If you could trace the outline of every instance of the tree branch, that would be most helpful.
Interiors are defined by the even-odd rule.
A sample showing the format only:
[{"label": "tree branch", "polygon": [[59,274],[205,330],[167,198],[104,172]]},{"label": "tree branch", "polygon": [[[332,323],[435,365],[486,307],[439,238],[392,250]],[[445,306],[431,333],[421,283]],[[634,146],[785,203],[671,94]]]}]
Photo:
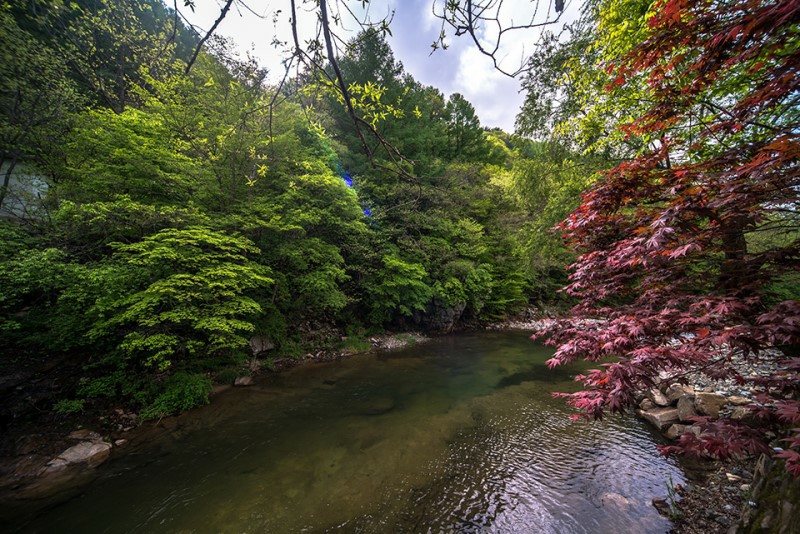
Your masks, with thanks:
[{"label": "tree branch", "polygon": [[347,110],[355,126],[358,137],[372,163],[372,155],[361,130],[360,124],[365,121],[360,121],[353,107],[348,90],[334,53],[329,25],[327,9],[327,0],[319,0],[320,10],[320,18],[328,55],[328,59],[334,71],[338,85],[344,101]]},{"label": "tree branch", "polygon": [[206,34],[200,41],[195,49],[193,54],[186,67],[184,73],[186,76],[190,72],[191,68],[204,44],[213,34],[218,26],[226,16],[234,0],[227,0],[225,5],[221,11],[220,15]]}]

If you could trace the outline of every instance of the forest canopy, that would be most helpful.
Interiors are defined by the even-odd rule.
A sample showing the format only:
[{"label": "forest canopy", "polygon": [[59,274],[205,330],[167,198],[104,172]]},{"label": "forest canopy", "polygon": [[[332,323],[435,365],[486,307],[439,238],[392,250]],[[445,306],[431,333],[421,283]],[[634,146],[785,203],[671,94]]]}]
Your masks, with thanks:
[{"label": "forest canopy", "polygon": [[[337,339],[309,340],[308,332],[330,327],[355,339],[386,328],[449,331],[463,323],[500,319],[536,303],[560,300],[551,291],[564,280],[563,258],[570,255],[548,228],[575,206],[577,190],[567,177],[552,176],[552,169],[566,168],[582,156],[481,126],[473,107],[460,93],[447,96],[414,80],[392,53],[381,28],[367,28],[352,38],[334,65],[347,86],[347,104],[338,86],[333,64],[323,59],[274,86],[256,61],[240,57],[228,41],[193,33],[170,8],[155,0],[125,2],[86,1],[3,3],[2,124],[2,268],[5,278],[0,295],[0,334],[10,366],[27,358],[66,361],[75,378],[60,387],[58,409],[74,412],[127,398],[147,417],[158,417],[204,401],[212,379],[323,348],[336,348]],[[259,354],[254,345],[272,348]],[[533,185],[544,174],[548,182]]]}]

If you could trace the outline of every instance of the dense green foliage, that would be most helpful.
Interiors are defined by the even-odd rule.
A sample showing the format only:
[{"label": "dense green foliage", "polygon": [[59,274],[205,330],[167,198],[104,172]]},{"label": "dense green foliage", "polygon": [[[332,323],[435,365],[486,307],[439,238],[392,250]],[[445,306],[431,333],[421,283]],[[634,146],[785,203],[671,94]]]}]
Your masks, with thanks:
[{"label": "dense green foliage", "polygon": [[[305,350],[303,331],[310,323],[330,325],[344,333],[421,327],[447,331],[464,321],[495,320],[525,308],[531,300],[548,300],[570,255],[548,231],[574,204],[584,181],[571,171],[578,160],[568,149],[482,129],[472,105],[458,93],[446,98],[438,89],[421,85],[405,72],[379,31],[366,31],[354,39],[340,63],[356,111],[368,127],[370,151],[366,151],[340,96],[327,79],[312,74],[277,88],[265,83],[266,72],[232,54],[223,41],[200,53],[188,75],[183,68],[197,40],[158,0],[123,2],[82,0],[75,2],[4,3],[0,15],[3,60],[0,66],[0,149],[5,177],[0,208],[18,162],[47,185],[16,201],[26,209],[3,211],[0,246],[0,343],[5,347],[3,365],[19,365],[18,354],[66,353],[82,367],[82,378],[64,389],[56,408],[63,414],[82,410],[97,398],[135,403],[144,417],[155,418],[205,402],[211,375],[229,378],[254,366],[255,357],[297,356]],[[269,340],[266,356],[251,346],[251,339]],[[365,346],[355,337],[348,346]]]}]

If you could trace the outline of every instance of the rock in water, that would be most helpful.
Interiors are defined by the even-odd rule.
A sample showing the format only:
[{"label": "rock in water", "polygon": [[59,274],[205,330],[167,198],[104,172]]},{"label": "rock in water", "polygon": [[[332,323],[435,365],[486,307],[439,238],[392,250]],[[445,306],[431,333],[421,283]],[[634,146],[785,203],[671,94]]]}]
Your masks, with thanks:
[{"label": "rock in water", "polygon": [[241,387],[249,386],[253,385],[254,382],[252,377],[250,376],[239,376],[241,377],[237,377],[234,381],[234,386]]},{"label": "rock in water", "polygon": [[380,398],[371,399],[364,404],[357,412],[362,415],[375,416],[387,413],[395,408],[395,400],[389,397],[378,397]]},{"label": "rock in water", "polygon": [[44,473],[63,470],[69,466],[84,463],[91,467],[96,467],[109,458],[112,445],[104,441],[85,441],[73,446],[64,451],[46,465],[44,469]]},{"label": "rock in water", "polygon": [[629,508],[631,504],[630,500],[623,496],[617,493],[610,492],[602,493],[601,499],[600,499],[603,506],[607,506],[614,507],[620,509],[624,509]]},{"label": "rock in water", "polygon": [[670,506],[665,499],[658,498],[654,498],[651,502],[661,516],[669,517],[672,511]]}]

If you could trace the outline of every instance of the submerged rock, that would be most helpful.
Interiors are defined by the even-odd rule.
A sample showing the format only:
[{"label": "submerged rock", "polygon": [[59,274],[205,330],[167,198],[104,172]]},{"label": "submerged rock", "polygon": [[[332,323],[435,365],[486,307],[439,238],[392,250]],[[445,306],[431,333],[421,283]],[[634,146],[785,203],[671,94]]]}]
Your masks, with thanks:
[{"label": "submerged rock", "polygon": [[361,415],[375,416],[387,413],[393,410],[396,405],[394,399],[387,397],[380,397],[378,398],[371,399],[358,409],[358,413]]},{"label": "submerged rock", "polygon": [[611,492],[607,492],[602,495],[600,500],[603,506],[609,506],[621,509],[625,509],[631,506],[631,501],[622,495],[615,493]]}]

